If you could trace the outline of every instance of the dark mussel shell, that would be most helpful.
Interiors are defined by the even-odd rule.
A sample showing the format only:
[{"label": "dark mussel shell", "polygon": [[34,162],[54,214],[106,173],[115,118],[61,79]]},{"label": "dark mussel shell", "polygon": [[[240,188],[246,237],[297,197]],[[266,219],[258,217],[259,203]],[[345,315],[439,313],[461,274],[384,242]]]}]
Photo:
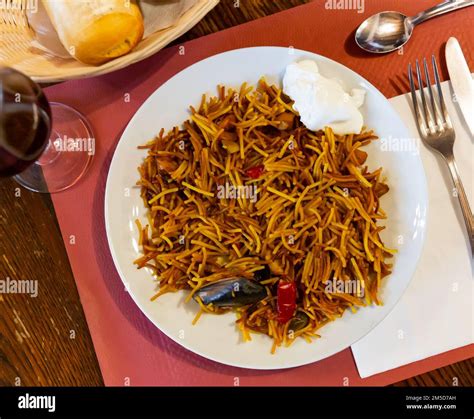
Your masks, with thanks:
[{"label": "dark mussel shell", "polygon": [[288,330],[293,330],[291,331],[295,332],[307,326],[309,322],[309,317],[306,313],[299,311],[298,311],[290,321],[288,328]]},{"label": "dark mussel shell", "polygon": [[272,274],[270,269],[268,265],[264,265],[264,268],[254,272],[254,280],[260,282],[267,279],[271,278]]},{"label": "dark mussel shell", "polygon": [[267,296],[266,288],[255,281],[244,278],[235,277],[214,282],[199,289],[193,296],[195,300],[199,297],[204,305],[212,304],[216,307],[240,307],[258,302]]}]

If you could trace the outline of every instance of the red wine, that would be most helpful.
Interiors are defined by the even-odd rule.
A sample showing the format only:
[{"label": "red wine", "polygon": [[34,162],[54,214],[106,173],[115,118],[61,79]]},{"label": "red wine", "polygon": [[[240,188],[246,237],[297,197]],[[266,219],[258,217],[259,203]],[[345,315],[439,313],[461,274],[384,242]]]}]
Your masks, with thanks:
[{"label": "red wine", "polygon": [[24,170],[38,159],[48,143],[51,129],[51,112],[49,104],[40,87],[26,76],[15,70],[8,68],[0,68],[0,176],[11,176],[19,173]]}]

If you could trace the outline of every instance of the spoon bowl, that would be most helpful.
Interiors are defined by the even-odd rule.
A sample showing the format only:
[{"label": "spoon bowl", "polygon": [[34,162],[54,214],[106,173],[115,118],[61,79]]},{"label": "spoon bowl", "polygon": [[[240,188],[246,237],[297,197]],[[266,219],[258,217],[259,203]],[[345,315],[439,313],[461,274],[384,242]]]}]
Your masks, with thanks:
[{"label": "spoon bowl", "polygon": [[414,26],[410,18],[398,12],[388,11],[376,14],[370,17],[363,22],[356,31],[355,38],[358,45],[363,49],[369,52],[376,53],[385,53],[393,51],[399,48],[408,42],[412,34]]}]

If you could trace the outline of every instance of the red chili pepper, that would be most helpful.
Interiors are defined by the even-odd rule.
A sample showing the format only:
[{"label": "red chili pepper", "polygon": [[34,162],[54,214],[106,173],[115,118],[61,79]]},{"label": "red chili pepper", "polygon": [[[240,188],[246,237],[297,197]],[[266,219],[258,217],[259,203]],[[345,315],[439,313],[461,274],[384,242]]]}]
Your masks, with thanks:
[{"label": "red chili pepper", "polygon": [[246,173],[247,175],[248,176],[254,179],[258,179],[263,173],[265,169],[263,165],[258,165],[260,166],[257,166],[247,169]]},{"label": "red chili pepper", "polygon": [[296,287],[295,282],[291,281],[280,280],[278,284],[277,297],[277,305],[278,315],[277,320],[281,323],[285,323],[292,318],[296,309]]}]

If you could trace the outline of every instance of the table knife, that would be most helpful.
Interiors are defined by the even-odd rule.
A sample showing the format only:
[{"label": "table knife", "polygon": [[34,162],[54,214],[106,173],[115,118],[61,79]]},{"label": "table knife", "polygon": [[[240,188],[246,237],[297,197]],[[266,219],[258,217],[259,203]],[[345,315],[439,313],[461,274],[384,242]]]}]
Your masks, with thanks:
[{"label": "table knife", "polygon": [[461,111],[472,136],[474,137],[474,83],[468,65],[464,56],[460,45],[457,39],[453,37],[450,37],[446,45],[446,51],[445,51],[447,66],[451,81],[452,86],[455,96],[455,100],[459,105]]}]

